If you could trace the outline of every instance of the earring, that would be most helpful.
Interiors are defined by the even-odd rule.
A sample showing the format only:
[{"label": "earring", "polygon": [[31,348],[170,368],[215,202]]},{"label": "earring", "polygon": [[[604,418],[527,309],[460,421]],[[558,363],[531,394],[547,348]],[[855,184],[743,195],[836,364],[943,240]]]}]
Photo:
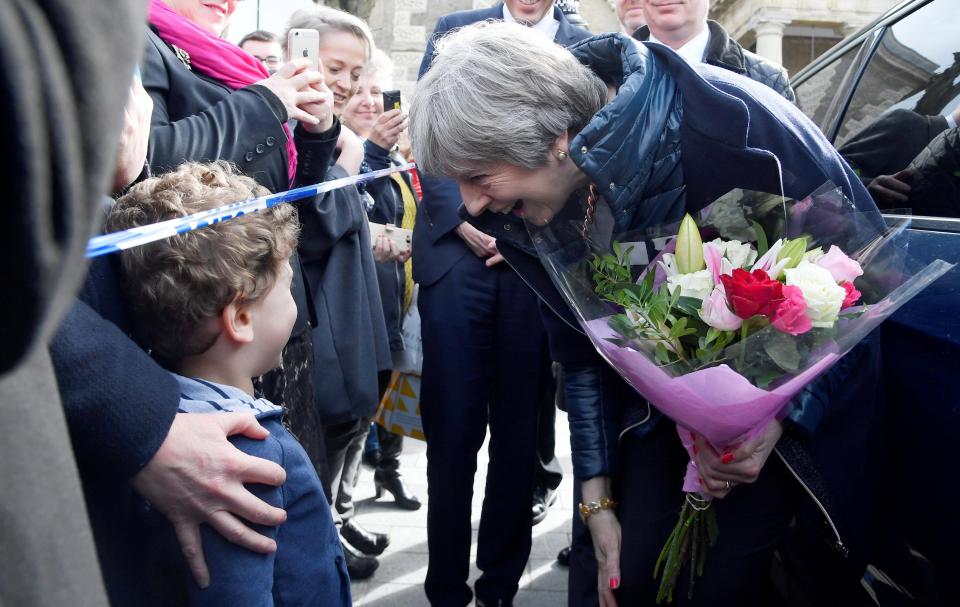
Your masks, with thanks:
[{"label": "earring", "polygon": [[560,161],[562,161],[566,159],[568,155],[566,151],[557,151],[557,156]]}]

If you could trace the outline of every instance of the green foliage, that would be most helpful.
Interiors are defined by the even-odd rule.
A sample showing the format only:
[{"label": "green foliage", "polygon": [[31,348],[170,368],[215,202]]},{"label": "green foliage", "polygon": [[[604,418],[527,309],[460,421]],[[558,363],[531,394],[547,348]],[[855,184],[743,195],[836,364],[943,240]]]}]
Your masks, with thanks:
[{"label": "green foliage", "polygon": [[722,362],[722,353],[735,337],[735,333],[715,330],[703,323],[699,316],[701,300],[683,296],[680,288],[671,293],[665,283],[654,289],[654,268],[650,269],[639,282],[634,282],[630,269],[629,258],[633,247],[624,248],[615,241],[612,253],[594,256],[590,263],[596,293],[603,299],[623,309],[625,313],[612,316],[609,321],[610,327],[620,336],[609,341],[621,346],[644,343],[653,348],[654,358],[659,366],[680,365],[682,370],[687,372]]}]

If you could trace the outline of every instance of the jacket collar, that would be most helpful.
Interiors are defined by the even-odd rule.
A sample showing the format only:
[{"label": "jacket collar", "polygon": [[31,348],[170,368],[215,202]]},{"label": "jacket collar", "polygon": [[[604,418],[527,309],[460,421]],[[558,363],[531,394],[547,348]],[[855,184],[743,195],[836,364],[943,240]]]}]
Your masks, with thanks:
[{"label": "jacket collar", "polygon": [[[611,33],[588,39],[569,48],[572,53],[606,82],[618,86],[619,92],[571,142],[570,157],[595,178],[611,203],[628,191],[618,189],[617,179],[634,172],[624,170],[623,162],[631,162],[638,169],[637,158],[626,159],[617,154],[619,149],[640,150],[651,149],[658,135],[648,121],[639,122],[632,118],[668,112],[678,94],[682,97],[682,128],[694,130],[708,139],[739,148],[746,147],[749,112],[743,101],[712,86],[699,73],[672,50],[662,45],[636,42],[623,34]],[[620,144],[629,138],[638,144],[627,147]]]},{"label": "jacket collar", "polygon": [[716,22],[711,20],[707,22],[710,36],[705,56],[705,62],[741,74],[745,73],[745,64],[742,49],[739,44],[732,43],[725,29]]},{"label": "jacket collar", "polygon": [[[744,58],[741,47],[737,44],[732,44],[726,31],[717,21],[707,20],[707,26],[710,36],[703,62],[713,65],[741,74],[745,72]],[[648,41],[650,36],[649,26],[645,25],[634,32],[633,37],[639,41]]]},{"label": "jacket collar", "polygon": [[570,23],[563,12],[554,4],[553,9],[554,13],[554,17],[559,23],[559,28],[554,39],[555,42],[563,46],[569,46],[589,35],[589,33],[585,33],[582,29]]}]

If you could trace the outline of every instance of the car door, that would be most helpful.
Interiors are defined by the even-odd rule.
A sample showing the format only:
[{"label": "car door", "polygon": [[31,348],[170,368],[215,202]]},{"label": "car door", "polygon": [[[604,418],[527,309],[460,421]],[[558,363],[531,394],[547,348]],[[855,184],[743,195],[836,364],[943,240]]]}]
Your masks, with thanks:
[{"label": "car door", "polygon": [[[893,21],[881,22],[846,51],[804,73],[796,87],[800,107],[816,122],[855,169],[890,223],[908,214],[915,216],[905,237],[911,252],[922,265],[939,258],[955,263],[960,259],[960,62],[960,2],[954,0],[906,3]],[[953,511],[960,501],[955,454],[960,432],[960,269],[955,267],[897,312],[883,327],[883,369],[888,407],[884,459],[877,538],[879,547],[870,579],[879,604],[945,604],[954,591],[947,584],[957,565],[955,542],[960,536],[960,520]]]}]

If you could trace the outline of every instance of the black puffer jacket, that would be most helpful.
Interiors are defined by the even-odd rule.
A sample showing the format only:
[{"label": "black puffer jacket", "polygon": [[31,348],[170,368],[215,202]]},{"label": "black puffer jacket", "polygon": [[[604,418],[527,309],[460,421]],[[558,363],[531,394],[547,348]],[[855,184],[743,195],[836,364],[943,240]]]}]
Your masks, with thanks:
[{"label": "black puffer jacket", "polygon": [[[731,38],[720,24],[714,21],[707,21],[710,37],[703,60],[704,62],[745,76],[769,87],[794,104],[796,98],[785,69],[745,49],[737,42]],[[649,39],[650,33],[648,26],[643,26],[634,33],[634,39],[645,41]]]},{"label": "black puffer jacket", "polygon": [[960,128],[952,128],[944,131],[934,138],[911,163],[908,168],[911,188],[910,201],[914,214],[950,217],[960,217]]}]

